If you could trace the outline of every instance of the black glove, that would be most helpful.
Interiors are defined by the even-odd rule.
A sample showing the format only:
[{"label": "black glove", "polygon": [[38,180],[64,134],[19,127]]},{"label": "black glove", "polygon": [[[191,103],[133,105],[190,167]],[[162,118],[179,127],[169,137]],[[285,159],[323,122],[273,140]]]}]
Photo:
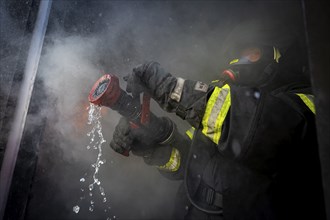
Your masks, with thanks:
[{"label": "black glove", "polygon": [[127,81],[127,85],[126,90],[127,92],[132,94],[133,97],[139,96],[141,92],[146,92],[147,88],[146,89],[146,84],[144,78],[145,73],[148,65],[150,64],[148,63],[144,63],[146,64],[141,64],[132,69],[132,73],[124,77],[124,80]]},{"label": "black glove", "polygon": [[149,143],[143,140],[150,140],[151,136],[147,130],[143,128],[132,128],[130,122],[124,117],[122,117],[116,127],[114,132],[112,141],[110,143],[110,147],[115,151],[118,153],[122,154],[126,152],[127,151],[132,151],[134,155],[135,154],[140,155],[147,153],[147,151],[153,146]]},{"label": "black glove", "polygon": [[126,91],[130,93],[134,96],[136,96],[143,92],[146,92],[152,96],[152,98],[158,102],[162,102],[161,100],[168,98],[166,94],[169,94],[176,85],[176,78],[171,75],[170,73],[166,73],[164,69],[160,65],[159,63],[152,61],[141,64],[134,68],[132,72],[129,76],[125,77],[127,84]]},{"label": "black glove", "polygon": [[[171,135],[164,141],[159,142],[160,139],[155,138],[157,132],[151,132],[145,128],[131,128],[129,121],[125,118],[121,118],[117,126],[113,135],[113,139],[110,143],[110,147],[117,152],[122,154],[126,151],[131,150],[134,155],[141,156],[146,164],[159,167],[162,171],[161,173],[171,179],[182,179],[183,175],[184,166],[189,149],[190,143],[190,139],[185,136],[183,136],[177,132],[176,126],[170,119],[166,118],[161,118],[161,125],[164,127],[171,125]],[[172,158],[173,150],[179,150],[180,158],[181,162],[180,169],[174,173],[171,171],[164,170],[164,168],[160,168],[167,164]],[[151,139],[155,139],[152,141],[147,141]]]},{"label": "black glove", "polygon": [[129,151],[131,148],[133,141],[133,135],[132,135],[130,126],[129,122],[126,118],[122,117],[116,127],[113,136],[113,138],[110,143],[110,147],[115,151],[118,153],[122,154],[126,151]]},{"label": "black glove", "polygon": [[147,127],[143,127],[133,128],[130,123],[126,118],[122,117],[116,127],[114,132],[112,141],[110,143],[110,147],[117,152],[123,155],[125,152],[132,151],[132,153],[138,156],[142,156],[146,158],[150,155],[154,153],[154,148],[160,143],[167,139],[170,135],[174,126],[171,121],[167,118],[160,118],[151,122]]}]

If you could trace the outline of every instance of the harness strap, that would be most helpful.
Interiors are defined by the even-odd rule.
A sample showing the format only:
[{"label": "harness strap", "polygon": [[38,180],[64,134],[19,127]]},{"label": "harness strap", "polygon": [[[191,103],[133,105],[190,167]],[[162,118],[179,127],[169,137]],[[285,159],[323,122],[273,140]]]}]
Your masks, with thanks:
[{"label": "harness strap", "polygon": [[212,208],[222,209],[223,205],[223,195],[212,188],[206,184],[202,182],[199,187],[196,193],[196,198],[197,196],[198,201],[209,206],[214,207]]}]

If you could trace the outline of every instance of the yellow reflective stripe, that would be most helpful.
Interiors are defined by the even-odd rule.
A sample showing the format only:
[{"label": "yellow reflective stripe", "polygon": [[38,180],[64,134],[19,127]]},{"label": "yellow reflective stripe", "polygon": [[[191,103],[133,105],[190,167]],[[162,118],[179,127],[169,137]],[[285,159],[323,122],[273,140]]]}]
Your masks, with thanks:
[{"label": "yellow reflective stripe", "polygon": [[213,92],[207,103],[206,109],[203,118],[202,122],[203,130],[202,128],[202,133],[211,139],[214,143],[218,144],[221,134],[221,128],[224,120],[229,109],[231,100],[230,99],[230,88],[228,84],[227,84],[222,87],[223,88],[216,87]]},{"label": "yellow reflective stripe", "polygon": [[158,166],[158,169],[166,171],[174,172],[178,170],[180,166],[181,160],[180,152],[175,148],[172,148],[172,150],[171,155],[169,160],[166,164],[162,166]]},{"label": "yellow reflective stripe", "polygon": [[235,59],[231,61],[230,61],[229,65],[230,63],[230,65],[238,62],[239,60],[240,59]]},{"label": "yellow reflective stripe", "polygon": [[190,129],[186,131],[186,135],[191,139],[193,139],[194,134],[195,130],[194,126],[193,128],[192,126]]},{"label": "yellow reflective stripe", "polygon": [[202,121],[203,128],[202,133],[206,134],[207,136],[209,127],[208,125],[209,119],[210,118],[213,107],[216,101],[219,96],[221,89],[218,87],[216,87],[213,92],[207,103],[206,108]]},{"label": "yellow reflective stripe", "polygon": [[273,58],[278,64],[279,62],[280,57],[281,59],[281,54],[279,50],[278,49],[278,48],[273,47],[274,56]]},{"label": "yellow reflective stripe", "polygon": [[306,105],[315,115],[316,113],[314,102],[314,96],[312,95],[308,95],[300,93],[296,93]]}]

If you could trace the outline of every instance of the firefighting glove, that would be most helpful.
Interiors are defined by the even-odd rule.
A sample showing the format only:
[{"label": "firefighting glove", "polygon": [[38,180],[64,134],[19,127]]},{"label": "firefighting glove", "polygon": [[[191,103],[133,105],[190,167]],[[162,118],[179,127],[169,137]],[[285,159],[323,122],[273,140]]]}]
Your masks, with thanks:
[{"label": "firefighting glove", "polygon": [[113,134],[113,138],[110,143],[110,147],[115,151],[118,153],[122,154],[126,151],[129,151],[133,142],[133,138],[128,120],[126,118],[122,117],[117,125]]},{"label": "firefighting glove", "polygon": [[174,112],[183,119],[188,121],[193,127],[197,127],[202,119],[205,111],[205,104],[207,101],[207,97],[209,97],[209,93],[213,91],[213,87],[201,82],[192,80],[185,80],[179,77],[176,77],[167,72],[161,67],[159,63],[151,61],[140,65],[134,68],[131,74],[127,78],[126,76],[127,86],[126,91],[136,96],[142,92],[148,93],[160,106],[160,107],[169,112]]},{"label": "firefighting glove", "polygon": [[[127,151],[131,151],[134,155],[142,157],[147,165],[162,165],[168,158],[171,154],[171,150],[168,146],[160,145],[156,142],[159,142],[150,131],[145,128],[132,128],[131,124],[126,118],[122,117],[116,127],[114,132],[112,141],[110,143],[110,147],[118,153],[123,154]],[[162,118],[162,122],[168,122],[169,119]]]},{"label": "firefighting glove", "polygon": [[149,140],[151,135],[146,132],[148,131],[142,128],[132,128],[130,122],[124,117],[122,117],[116,127],[114,132],[112,141],[110,143],[110,147],[115,151],[118,153],[122,154],[126,151],[128,151],[132,150],[133,153],[142,154],[140,155],[144,154],[142,152],[148,151],[151,147],[149,143],[147,144],[143,143],[143,140]]},{"label": "firefighting glove", "polygon": [[136,96],[141,93],[145,92],[151,95],[153,99],[158,102],[167,97],[163,96],[174,88],[176,84],[176,77],[173,77],[170,73],[166,73],[164,69],[160,65],[159,63],[153,61],[149,61],[139,65],[133,69],[132,73],[129,76],[125,77],[127,84],[126,91],[130,93],[134,96]]}]

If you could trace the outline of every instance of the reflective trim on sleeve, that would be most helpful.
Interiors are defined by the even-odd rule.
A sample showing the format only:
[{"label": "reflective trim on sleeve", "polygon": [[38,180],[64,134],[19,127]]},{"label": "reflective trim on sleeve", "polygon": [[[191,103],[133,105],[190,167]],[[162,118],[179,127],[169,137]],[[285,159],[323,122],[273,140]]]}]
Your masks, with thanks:
[{"label": "reflective trim on sleeve", "polygon": [[159,170],[174,172],[178,170],[180,166],[181,160],[180,152],[175,148],[172,148],[172,150],[171,155],[169,160],[165,165],[161,166],[157,166]]},{"label": "reflective trim on sleeve", "polygon": [[206,109],[203,117],[202,124],[203,128],[202,133],[211,139],[214,143],[218,144],[220,139],[222,126],[231,104],[230,89],[229,85],[227,84],[222,87],[223,88],[217,87],[216,86],[212,94],[207,103]]},{"label": "reflective trim on sleeve", "polygon": [[281,54],[279,50],[277,49],[279,48],[273,47],[274,56],[273,58],[278,64],[279,62],[280,57],[281,59]]},{"label": "reflective trim on sleeve", "polygon": [[193,139],[194,134],[195,130],[194,126],[193,128],[192,126],[190,129],[186,131],[186,135],[191,139]]},{"label": "reflective trim on sleeve", "polygon": [[312,95],[304,94],[300,93],[296,93],[296,95],[298,95],[308,108],[315,114],[316,114],[316,112],[314,102],[314,96]]},{"label": "reflective trim on sleeve", "polygon": [[185,80],[182,78],[178,77],[177,80],[177,82],[175,87],[173,91],[170,95],[170,97],[171,99],[177,101],[175,102],[180,102],[181,97],[182,93]]}]

